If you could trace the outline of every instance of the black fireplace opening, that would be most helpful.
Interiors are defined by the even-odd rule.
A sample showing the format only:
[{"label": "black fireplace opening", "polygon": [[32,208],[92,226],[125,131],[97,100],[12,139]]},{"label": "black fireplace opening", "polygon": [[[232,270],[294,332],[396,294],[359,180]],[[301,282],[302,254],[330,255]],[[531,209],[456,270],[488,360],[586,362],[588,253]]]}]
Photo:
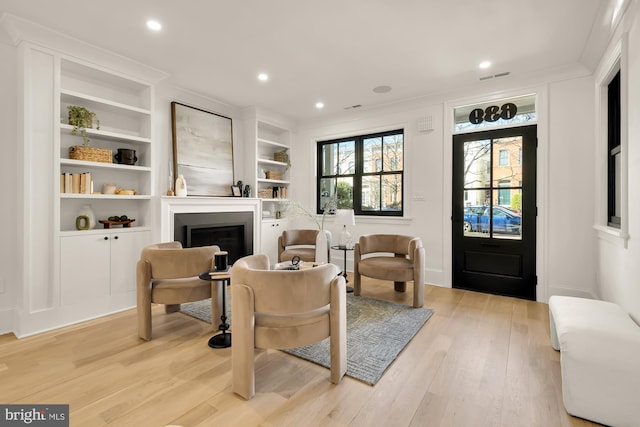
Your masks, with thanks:
[{"label": "black fireplace opening", "polygon": [[198,247],[212,245],[217,245],[222,250],[229,252],[229,262],[233,263],[237,260],[253,253],[253,212],[213,212],[211,213],[192,213],[174,214],[174,240],[182,242],[183,247]]}]

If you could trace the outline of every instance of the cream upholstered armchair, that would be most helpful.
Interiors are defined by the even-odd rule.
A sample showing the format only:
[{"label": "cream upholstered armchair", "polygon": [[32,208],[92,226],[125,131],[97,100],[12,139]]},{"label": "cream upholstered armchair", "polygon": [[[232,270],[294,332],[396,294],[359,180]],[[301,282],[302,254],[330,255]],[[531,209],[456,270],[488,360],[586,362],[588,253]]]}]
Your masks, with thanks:
[{"label": "cream upholstered armchair", "polygon": [[420,238],[400,235],[370,234],[360,237],[354,248],[354,295],[359,296],[361,292],[361,276],[365,276],[378,279],[394,281],[395,291],[406,292],[406,281],[413,281],[413,307],[422,307],[424,303],[424,282],[425,252]]},{"label": "cream upholstered armchair", "polygon": [[319,231],[312,229],[298,229],[294,230],[284,230],[278,239],[278,262],[290,261],[295,256],[299,256],[302,261],[313,262],[316,258],[315,248],[317,235]]},{"label": "cream upholstered armchair", "polygon": [[233,324],[232,357],[232,390],[246,399],[251,399],[255,393],[254,348],[285,349],[308,345],[330,337],[331,382],[338,385],[346,371],[346,290],[344,278],[336,275],[335,266],[329,264],[302,270],[269,270],[268,255],[258,254],[242,258],[233,265],[231,272],[231,283]]},{"label": "cream upholstered armchair", "polygon": [[331,233],[324,231],[327,239],[327,254],[317,254],[316,241],[319,230],[311,229],[295,229],[293,230],[286,230],[278,237],[278,262],[291,261],[294,256],[299,256],[302,261],[313,262],[317,260],[329,260],[330,256],[329,252],[331,244]]},{"label": "cream upholstered armchair", "polygon": [[137,265],[137,300],[138,330],[140,338],[150,340],[152,335],[151,318],[151,303],[165,304],[165,312],[170,313],[179,310],[181,304],[211,298],[212,324],[219,320],[222,308],[218,295],[222,290],[215,281],[205,281],[198,278],[199,273],[210,269],[215,252],[220,250],[217,245],[203,247],[183,248],[180,242],[167,242],[148,246],[143,249]]}]

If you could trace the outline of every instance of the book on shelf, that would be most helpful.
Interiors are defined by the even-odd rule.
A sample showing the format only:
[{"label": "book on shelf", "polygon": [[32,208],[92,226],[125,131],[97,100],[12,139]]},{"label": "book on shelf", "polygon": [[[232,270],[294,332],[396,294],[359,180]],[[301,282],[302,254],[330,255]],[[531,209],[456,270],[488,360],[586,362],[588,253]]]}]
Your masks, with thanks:
[{"label": "book on shelf", "polygon": [[60,193],[81,194],[91,194],[93,191],[93,184],[92,177],[90,172],[76,173],[67,173],[60,173]]}]

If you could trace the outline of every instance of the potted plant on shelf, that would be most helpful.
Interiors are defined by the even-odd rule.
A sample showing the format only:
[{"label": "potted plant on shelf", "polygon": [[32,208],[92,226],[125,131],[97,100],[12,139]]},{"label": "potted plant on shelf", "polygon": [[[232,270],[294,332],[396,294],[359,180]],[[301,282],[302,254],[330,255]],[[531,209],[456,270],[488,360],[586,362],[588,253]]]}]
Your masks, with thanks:
[{"label": "potted plant on shelf", "polygon": [[71,133],[72,135],[76,135],[79,129],[84,141],[83,145],[87,147],[89,140],[86,131],[87,128],[93,128],[93,120],[96,119],[96,129],[100,130],[100,122],[97,118],[95,113],[90,111],[86,108],[81,106],[74,106],[72,105],[67,107],[69,115],[69,124],[73,126]]}]

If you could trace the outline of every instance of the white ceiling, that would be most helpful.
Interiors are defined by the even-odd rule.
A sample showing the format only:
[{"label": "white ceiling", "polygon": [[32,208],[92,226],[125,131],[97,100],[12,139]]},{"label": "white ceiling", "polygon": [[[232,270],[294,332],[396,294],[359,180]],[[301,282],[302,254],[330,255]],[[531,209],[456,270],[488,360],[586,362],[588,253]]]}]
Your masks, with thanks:
[{"label": "white ceiling", "polygon": [[[0,0],[0,12],[10,13],[167,72],[171,83],[238,107],[261,106],[299,120],[343,112],[345,107],[361,104],[365,108],[480,83],[479,77],[507,72],[513,76],[533,74],[560,67],[581,65],[593,70],[593,45],[604,47],[609,36],[607,23],[615,0],[394,0],[231,0],[113,0],[104,2],[68,0]],[[158,19],[164,27],[160,33],[149,32],[144,23],[150,18]],[[371,90],[380,85],[392,86],[393,90],[382,95]],[[489,70],[480,71],[477,64],[489,59],[493,64]],[[260,83],[256,77],[259,72],[269,73],[270,81]],[[322,100],[326,107],[320,111],[313,105]]]}]

